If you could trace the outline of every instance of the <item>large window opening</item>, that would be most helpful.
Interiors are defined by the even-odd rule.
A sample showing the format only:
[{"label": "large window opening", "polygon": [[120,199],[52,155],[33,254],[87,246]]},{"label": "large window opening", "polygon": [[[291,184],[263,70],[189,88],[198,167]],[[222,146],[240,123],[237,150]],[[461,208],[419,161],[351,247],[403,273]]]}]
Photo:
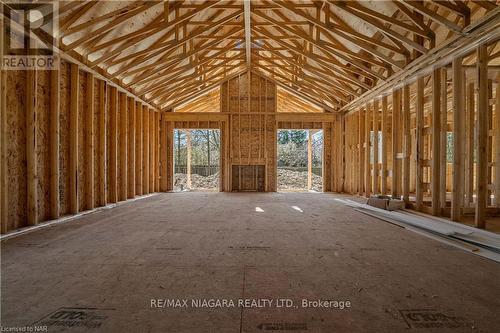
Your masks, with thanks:
[{"label": "large window opening", "polygon": [[323,149],[323,130],[278,130],[277,142],[278,146],[277,151],[277,155],[278,191],[308,191],[321,192],[323,187],[322,167]]},{"label": "large window opening", "polygon": [[187,191],[191,190],[202,191],[218,191],[220,187],[220,131],[215,129],[191,130],[177,129],[174,132],[174,191]]}]

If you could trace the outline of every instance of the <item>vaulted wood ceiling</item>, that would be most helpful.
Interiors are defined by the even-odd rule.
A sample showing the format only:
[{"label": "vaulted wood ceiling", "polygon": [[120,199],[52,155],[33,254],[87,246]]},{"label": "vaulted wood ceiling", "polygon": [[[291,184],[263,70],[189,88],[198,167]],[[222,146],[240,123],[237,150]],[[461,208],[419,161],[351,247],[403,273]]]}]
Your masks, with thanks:
[{"label": "vaulted wood ceiling", "polygon": [[169,109],[215,88],[224,80],[250,69],[271,78],[281,85],[330,111],[337,110],[376,85],[384,81],[421,55],[425,54],[450,37],[461,33],[464,28],[476,19],[497,8],[496,1],[398,1],[347,1],[321,0],[282,1],[278,0],[238,1],[64,1],[60,2],[58,19],[60,26],[59,46],[63,51],[79,55],[82,62],[106,75],[159,108]]}]

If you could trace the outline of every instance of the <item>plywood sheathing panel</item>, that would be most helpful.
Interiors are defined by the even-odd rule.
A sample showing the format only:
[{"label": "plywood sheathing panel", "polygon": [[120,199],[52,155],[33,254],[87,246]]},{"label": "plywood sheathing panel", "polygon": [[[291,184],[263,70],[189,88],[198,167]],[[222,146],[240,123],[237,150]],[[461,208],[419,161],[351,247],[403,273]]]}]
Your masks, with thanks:
[{"label": "plywood sheathing panel", "polygon": [[108,130],[109,135],[108,137],[109,146],[108,164],[107,162],[108,170],[108,196],[109,202],[114,203],[118,201],[118,164],[118,117],[118,95],[116,87],[111,87],[108,91],[108,99],[109,103],[108,112],[108,123],[109,125]]},{"label": "plywood sheathing panel", "polygon": [[149,167],[148,171],[149,177],[149,193],[155,193],[155,113],[152,109],[148,107],[147,109],[149,120],[148,118],[149,128]]},{"label": "plywood sheathing panel", "polygon": [[150,124],[149,115],[150,113],[148,107],[145,105],[142,106],[143,116],[143,194],[150,194],[150,172],[149,174],[150,166]]},{"label": "plywood sheathing panel", "polygon": [[136,162],[136,166],[135,170],[136,176],[136,194],[140,195],[144,194],[143,185],[143,124],[143,111],[141,102],[136,102]]},{"label": "plywood sheathing panel", "polygon": [[100,175],[99,166],[101,162],[101,157],[99,148],[101,144],[101,139],[99,134],[100,124],[100,83],[98,79],[94,79],[94,101],[93,99],[94,106],[93,111],[94,133],[94,162],[95,164],[93,177],[94,197],[94,206],[97,207],[101,206],[100,202]]},{"label": "plywood sheathing panel", "polygon": [[[119,133],[110,132],[110,114],[106,100],[106,93],[116,93],[116,88],[107,89],[100,78],[93,81],[94,95],[90,100],[89,73],[82,69],[63,60],[58,71],[43,71],[31,72],[29,82],[33,82],[33,90],[29,91],[27,71],[5,71],[5,97],[1,99],[5,106],[5,133],[1,135],[7,145],[5,153],[6,173],[6,192],[9,196],[2,196],[8,201],[1,207],[7,207],[6,225],[2,229],[2,233],[28,225],[28,176],[32,178],[31,210],[33,214],[29,220],[34,224],[73,212],[77,212],[106,204],[106,198],[110,168],[110,146],[117,147],[110,139]],[[150,108],[151,115],[151,130],[150,151],[157,153],[151,158],[150,173],[158,176],[158,132],[159,118]],[[52,184],[51,165],[60,166],[53,175],[58,181]],[[153,192],[158,186],[157,176],[149,178],[153,182],[150,188]],[[29,99],[34,103],[30,109],[32,117],[28,123],[27,115]],[[70,183],[74,186],[74,206],[70,201]],[[60,117],[52,117],[51,109],[57,107],[60,111]],[[29,164],[32,168],[32,172],[28,173],[28,151],[33,157]],[[51,186],[56,186],[56,200],[51,197]],[[56,142],[55,158],[51,158],[53,142]],[[27,125],[32,129],[33,136],[27,136]],[[89,162],[94,159],[94,168],[88,168]],[[70,161],[73,156],[73,173],[69,173],[71,169]],[[54,120],[59,124],[56,128],[51,128]],[[94,140],[92,149],[89,148],[90,139]],[[94,191],[94,199],[89,195],[90,189]],[[120,129],[120,124],[116,122],[116,131]],[[119,113],[119,100],[115,101]],[[101,130],[101,122],[105,127],[106,131]],[[107,187],[102,192],[101,183]],[[95,129],[92,133],[89,129],[90,125]],[[70,174],[74,175],[73,183],[70,178]],[[70,119],[74,110],[74,121]],[[113,159],[119,158],[118,151]],[[29,139],[33,146],[27,145]],[[74,81],[72,86],[72,73]],[[53,203],[57,205],[54,210]]]},{"label": "plywood sheathing panel", "polygon": [[[221,84],[221,112],[229,114],[229,134],[227,138],[229,163],[227,168],[228,172],[232,172],[231,165],[266,165],[266,191],[276,191],[276,132],[278,128],[302,129],[322,129],[324,121],[326,120],[329,138],[326,142],[331,142],[333,117],[329,117],[324,120],[316,119],[312,114],[309,120],[302,119],[297,121],[289,121],[290,114],[277,114],[277,88],[274,82],[254,73],[244,73]],[[327,190],[331,190],[332,186],[331,171],[333,165],[329,162],[326,170],[328,181]],[[329,159],[331,157],[331,145],[327,147]],[[232,175],[227,175],[226,179],[233,179]],[[324,114],[316,113],[323,118]],[[278,120],[277,115],[283,120]]]},{"label": "plywood sheathing panel", "polygon": [[69,204],[69,145],[70,141],[69,137],[70,133],[68,132],[70,120],[70,65],[65,62],[61,62],[60,67],[60,126],[60,147],[59,151],[60,163],[60,179],[59,183],[60,193],[60,214],[63,215],[68,213],[70,208]]},{"label": "plywood sheathing panel", "polygon": [[267,163],[266,174],[266,191],[276,191],[277,187],[277,172],[276,168],[277,150],[277,146],[276,142],[277,138],[276,116],[266,116],[266,132],[265,143],[266,153],[265,158]]},{"label": "plywood sheathing panel", "polygon": [[121,201],[121,191],[123,172],[120,161],[121,161],[121,154],[122,152],[120,148],[122,143],[122,138],[121,134],[122,130],[121,121],[121,104],[122,100],[120,96],[123,94],[121,92],[117,92],[116,95],[116,154],[116,162],[117,166],[116,171],[116,184],[117,188],[116,201]]},{"label": "plywood sheathing panel", "polygon": [[37,86],[36,129],[36,164],[37,168],[36,172],[37,178],[37,206],[38,216],[37,220],[41,221],[49,219],[51,214],[50,209],[50,147],[49,143],[50,139],[50,71],[38,71]]},{"label": "plywood sheathing panel", "polygon": [[84,127],[86,141],[85,142],[85,151],[84,149],[85,160],[84,171],[86,176],[85,179],[86,181],[84,185],[85,189],[85,204],[84,209],[93,209],[95,206],[95,186],[94,182],[96,178],[95,171],[95,116],[94,112],[95,96],[95,79],[93,74],[85,73],[86,84],[85,109],[84,108],[85,120]]},{"label": "plywood sheathing panel", "polygon": [[80,70],[79,74],[78,119],[78,166],[78,179],[77,183],[78,195],[78,205],[81,210],[85,209],[86,203],[85,186],[87,174],[85,166],[86,164],[85,151],[85,147],[87,140],[87,134],[85,130],[86,118],[86,105],[87,83],[87,77],[86,72]]},{"label": "plywood sheathing panel", "polygon": [[118,122],[120,130],[119,140],[120,140],[119,148],[119,152],[120,156],[119,163],[120,175],[119,200],[122,201],[126,200],[128,196],[128,166],[127,162],[128,156],[128,110],[127,95],[123,93],[119,93],[119,115]]},{"label": "plywood sheathing panel", "polygon": [[111,199],[111,169],[110,165],[111,159],[111,124],[110,126],[111,120],[110,112],[111,108],[110,106],[111,98],[110,99],[111,91],[111,87],[107,87],[106,91],[107,97],[107,101],[106,124],[106,141],[108,144],[106,151],[106,188],[107,198],[108,202],[112,202]]},{"label": "plywood sheathing panel", "polygon": [[271,192],[275,190],[275,157],[275,153],[276,121],[275,117],[270,115],[276,113],[276,85],[268,80],[253,73],[247,72],[228,81],[221,86],[221,99],[222,111],[230,113],[229,135],[230,149],[230,164],[241,165],[266,165],[266,190]]},{"label": "plywood sheathing panel", "polygon": [[9,207],[8,218],[8,229],[10,230],[26,225],[27,215],[26,216],[27,209],[26,204],[27,200],[26,161],[26,107],[25,103],[26,89],[26,71],[6,71],[7,75],[6,83],[7,91],[6,97],[7,127],[7,177],[8,181],[7,186],[7,190],[9,194],[7,207]]},{"label": "plywood sheathing panel", "polygon": [[128,174],[128,198],[132,198],[136,195],[135,172],[135,163],[136,149],[135,145],[136,141],[136,104],[135,99],[131,97],[127,97],[128,99],[127,108],[128,116],[127,120],[128,120],[128,168],[127,172]]}]

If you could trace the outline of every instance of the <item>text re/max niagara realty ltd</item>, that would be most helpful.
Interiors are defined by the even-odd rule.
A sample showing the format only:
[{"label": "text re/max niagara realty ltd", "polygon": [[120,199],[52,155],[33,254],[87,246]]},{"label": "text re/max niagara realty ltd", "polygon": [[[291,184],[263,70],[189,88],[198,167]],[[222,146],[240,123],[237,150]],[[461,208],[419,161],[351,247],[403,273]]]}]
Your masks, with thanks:
[{"label": "text re/max niagara realty ltd", "polygon": [[304,299],[296,300],[285,298],[258,298],[234,299],[216,298],[178,299],[156,298],[154,299],[150,299],[150,307],[159,309],[206,308],[278,308],[324,308],[344,310],[352,306],[351,301],[347,300],[336,300],[314,299],[316,300]]}]

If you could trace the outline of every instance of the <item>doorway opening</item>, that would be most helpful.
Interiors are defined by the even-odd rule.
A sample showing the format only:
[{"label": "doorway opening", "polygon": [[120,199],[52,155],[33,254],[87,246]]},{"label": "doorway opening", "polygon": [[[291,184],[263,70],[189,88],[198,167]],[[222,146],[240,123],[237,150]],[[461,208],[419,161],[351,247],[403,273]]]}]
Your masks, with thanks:
[{"label": "doorway opening", "polygon": [[220,191],[220,130],[216,129],[174,129],[174,191]]},{"label": "doorway opening", "polygon": [[323,188],[323,130],[300,130],[288,129],[286,130],[278,130],[277,141],[277,185],[278,191],[286,191],[303,192],[307,191],[316,192],[322,192]]}]

